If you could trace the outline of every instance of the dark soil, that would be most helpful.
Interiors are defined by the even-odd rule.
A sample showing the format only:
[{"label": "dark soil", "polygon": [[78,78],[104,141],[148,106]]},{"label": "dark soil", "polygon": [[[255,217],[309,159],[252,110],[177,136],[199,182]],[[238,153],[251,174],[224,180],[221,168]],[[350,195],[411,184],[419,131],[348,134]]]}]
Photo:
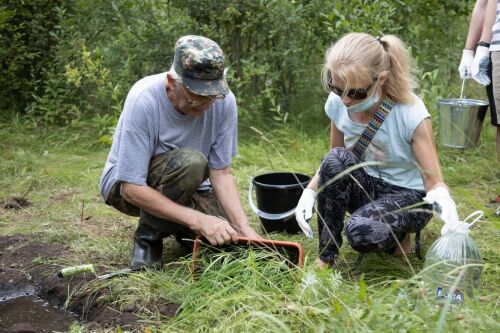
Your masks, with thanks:
[{"label": "dark soil", "polygon": [[[50,332],[56,328],[55,322],[66,324],[65,328],[56,327],[60,331],[66,331],[75,318],[82,322],[86,322],[90,328],[114,328],[118,326],[124,330],[133,331],[141,331],[141,317],[135,313],[138,309],[134,304],[127,305],[121,310],[108,303],[98,292],[91,294],[84,294],[81,287],[86,284],[96,282],[94,274],[81,274],[68,278],[58,278],[57,271],[61,268],[52,264],[44,264],[51,259],[59,259],[63,256],[67,256],[69,249],[61,245],[43,243],[30,236],[17,236],[0,236],[0,332]],[[34,303],[33,308],[40,307],[40,303],[48,303],[52,308],[51,313],[56,316],[58,320],[52,320],[51,330],[45,330],[42,326],[42,322],[49,322],[46,316],[37,322],[35,316],[25,316],[20,313],[16,318],[12,319],[16,305],[19,309],[26,308],[28,302]],[[179,304],[152,304],[150,310],[167,317],[172,317],[179,311]],[[49,308],[43,308],[32,312],[43,311],[48,312]],[[68,291],[72,292],[71,297],[68,302]],[[66,311],[59,310],[67,304]],[[72,293],[77,290],[82,292]]]},{"label": "dark soil", "polygon": [[29,201],[24,198],[20,197],[12,197],[2,202],[1,205],[4,209],[19,209],[33,205]]}]

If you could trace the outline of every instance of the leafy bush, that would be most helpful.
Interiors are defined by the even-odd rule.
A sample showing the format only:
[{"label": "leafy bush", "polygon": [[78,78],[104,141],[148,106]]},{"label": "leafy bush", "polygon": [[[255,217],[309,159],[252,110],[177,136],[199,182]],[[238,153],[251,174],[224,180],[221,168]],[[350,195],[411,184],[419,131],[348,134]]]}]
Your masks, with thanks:
[{"label": "leafy bush", "polygon": [[3,0],[0,5],[0,64],[3,72],[0,78],[0,109],[5,112],[21,112],[27,104],[33,100],[32,94],[39,86],[44,84],[43,70],[52,60],[54,56],[54,49],[59,41],[54,32],[59,23],[60,15],[64,1],[58,0],[35,0],[27,1]]},{"label": "leafy bush", "polygon": [[[167,3],[159,3],[152,1],[137,2],[125,0],[109,2],[77,1],[71,3],[71,8],[65,12],[58,30],[58,35],[63,36],[50,66],[45,69],[46,82],[41,86],[32,103],[25,109],[26,113],[39,121],[46,123],[72,125],[78,124],[84,119],[97,119],[103,130],[111,126],[120,113],[127,91],[138,78],[159,72],[168,70],[172,59],[172,51],[178,33],[190,21],[181,15],[170,16]],[[105,142],[109,139],[101,137]]]},{"label": "leafy bush", "polygon": [[237,96],[243,123],[270,119],[282,123],[292,121],[301,126],[316,123],[320,111],[326,95],[319,83],[319,74],[327,46],[349,31],[366,31],[374,35],[397,34],[406,42],[423,73],[439,73],[422,91],[432,99],[438,94],[451,92],[446,87],[457,78],[456,69],[465,38],[472,1],[452,2],[441,0],[388,0],[384,1],[350,0],[329,1],[323,0],[232,0],[174,0],[166,2],[121,0],[107,1],[76,0],[62,5],[55,0],[43,3],[37,0],[29,3],[4,1],[0,22],[0,39],[14,46],[0,48],[6,74],[0,81],[3,96],[1,107],[32,116],[37,122],[74,125],[85,119],[99,118],[98,123],[107,129],[119,114],[128,89],[141,77],[168,70],[172,60],[174,43],[181,36],[187,34],[201,34],[216,40],[225,51],[230,69],[228,76],[231,87]]}]

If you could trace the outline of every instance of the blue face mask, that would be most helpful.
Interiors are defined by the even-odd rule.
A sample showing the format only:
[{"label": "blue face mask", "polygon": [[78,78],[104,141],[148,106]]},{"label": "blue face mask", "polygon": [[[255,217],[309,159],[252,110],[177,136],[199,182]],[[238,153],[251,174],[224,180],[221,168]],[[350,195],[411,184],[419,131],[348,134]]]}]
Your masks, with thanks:
[{"label": "blue face mask", "polygon": [[354,113],[367,111],[375,106],[379,102],[380,94],[377,90],[377,92],[368,97],[363,101],[355,105],[348,107],[343,103],[340,96],[333,92],[330,93],[333,95],[332,104],[332,109],[338,112],[342,110],[346,110],[350,112],[354,112]]},{"label": "blue face mask", "polygon": [[330,93],[330,95],[334,98],[331,98],[331,108],[333,111],[334,112],[342,112],[343,110],[347,110],[347,108],[338,95],[333,92]]},{"label": "blue face mask", "polygon": [[370,97],[367,97],[364,101],[346,108],[350,112],[358,113],[360,112],[364,112],[371,109],[372,108],[379,102],[380,96],[380,94],[377,90],[377,93],[373,93]]}]

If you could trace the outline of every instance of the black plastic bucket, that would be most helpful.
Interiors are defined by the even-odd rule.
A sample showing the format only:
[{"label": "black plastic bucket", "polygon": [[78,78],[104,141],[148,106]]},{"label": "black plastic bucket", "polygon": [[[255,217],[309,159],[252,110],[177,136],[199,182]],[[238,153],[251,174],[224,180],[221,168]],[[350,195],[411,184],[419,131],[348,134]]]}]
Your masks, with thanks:
[{"label": "black plastic bucket", "polygon": [[[285,232],[294,234],[302,232],[295,218],[294,210],[297,205],[303,190],[307,186],[311,179],[309,176],[297,173],[277,172],[279,173],[269,173],[260,175],[253,178],[250,185],[248,194],[250,207],[259,216],[264,232]],[[253,187],[255,187],[257,206],[253,202],[252,197]]]}]

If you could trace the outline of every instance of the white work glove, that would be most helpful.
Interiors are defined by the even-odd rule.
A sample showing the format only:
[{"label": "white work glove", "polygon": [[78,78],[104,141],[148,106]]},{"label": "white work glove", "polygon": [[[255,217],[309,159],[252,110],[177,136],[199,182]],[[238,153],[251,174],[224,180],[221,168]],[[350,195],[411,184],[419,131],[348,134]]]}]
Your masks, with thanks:
[{"label": "white work glove", "polygon": [[423,199],[426,202],[433,205],[434,210],[437,212],[440,218],[444,223],[444,225],[441,230],[441,234],[443,235],[457,228],[460,223],[455,203],[451,197],[450,194],[446,188],[441,186],[436,188],[429,191]]},{"label": "white work glove", "polygon": [[460,77],[462,80],[471,78],[471,64],[473,60],[474,56],[474,50],[467,49],[463,49],[462,56],[460,64],[458,68],[459,73]]},{"label": "white work glove", "polygon": [[299,226],[307,237],[312,238],[313,234],[312,230],[307,221],[312,217],[313,213],[314,204],[315,204],[316,193],[313,189],[305,188],[300,198],[295,210],[295,216],[297,223],[298,221]]},{"label": "white work glove", "polygon": [[442,236],[449,233],[454,232],[464,232],[460,230],[468,230],[468,227],[466,223],[462,222],[457,222],[455,223],[445,223],[441,230],[441,234]]},{"label": "white work glove", "polygon": [[489,48],[484,46],[478,46],[473,60],[471,64],[471,74],[473,79],[479,83],[483,85],[489,85],[491,81],[488,75],[488,68],[490,60],[490,55]]}]

